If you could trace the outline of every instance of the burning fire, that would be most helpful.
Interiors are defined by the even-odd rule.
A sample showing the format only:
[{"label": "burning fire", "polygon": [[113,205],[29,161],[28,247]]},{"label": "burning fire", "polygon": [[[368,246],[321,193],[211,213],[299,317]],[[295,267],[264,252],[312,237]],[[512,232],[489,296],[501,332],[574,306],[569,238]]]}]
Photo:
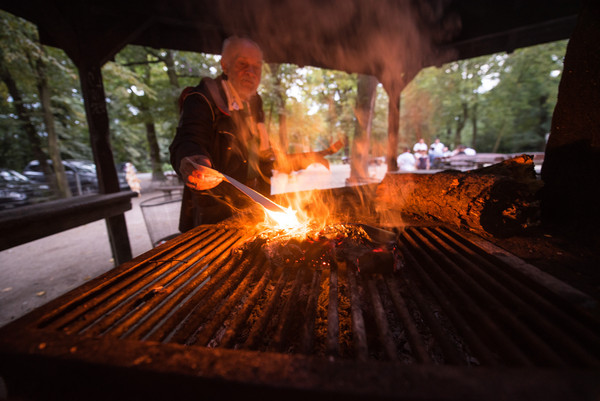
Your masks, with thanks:
[{"label": "burning fire", "polygon": [[285,199],[282,208],[285,212],[280,212],[274,211],[264,208],[265,214],[265,218],[259,230],[273,238],[295,238],[301,240],[311,236],[328,225],[334,223],[331,218],[331,212],[330,208],[332,203],[319,198],[318,192],[312,191],[303,191],[305,192],[288,193],[284,195]]},{"label": "burning fire", "polygon": [[286,208],[284,212],[277,212],[271,211],[265,208],[266,216],[276,223],[275,229],[292,230],[297,229],[303,226],[298,219],[296,215],[296,211],[290,208]]}]

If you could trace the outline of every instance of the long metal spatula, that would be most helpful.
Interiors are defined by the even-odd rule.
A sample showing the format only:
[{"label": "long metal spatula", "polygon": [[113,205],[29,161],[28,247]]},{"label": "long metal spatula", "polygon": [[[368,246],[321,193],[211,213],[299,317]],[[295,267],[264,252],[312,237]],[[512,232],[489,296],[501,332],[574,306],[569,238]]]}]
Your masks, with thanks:
[{"label": "long metal spatula", "polygon": [[189,162],[199,171],[206,170],[211,173],[214,177],[222,176],[224,180],[228,182],[253,200],[261,205],[267,209],[274,212],[278,212],[287,213],[286,209],[245,185],[235,179],[207,166],[197,164],[190,160]]},{"label": "long metal spatula", "polygon": [[233,178],[221,173],[226,181],[251,198],[251,199],[260,204],[267,209],[274,212],[279,212],[286,213],[286,209],[254,190],[243,184]]}]

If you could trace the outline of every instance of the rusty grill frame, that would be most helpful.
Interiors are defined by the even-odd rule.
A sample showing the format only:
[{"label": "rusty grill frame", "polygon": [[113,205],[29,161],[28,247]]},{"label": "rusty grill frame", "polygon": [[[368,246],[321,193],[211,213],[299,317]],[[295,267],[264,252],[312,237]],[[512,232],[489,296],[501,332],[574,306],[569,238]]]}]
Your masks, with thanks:
[{"label": "rusty grill frame", "polygon": [[[312,398],[484,399],[531,399],[597,399],[600,395],[600,322],[584,310],[590,298],[485,241],[442,225],[408,226],[396,238],[406,264],[400,271],[369,274],[359,273],[354,261],[329,258],[324,268],[309,261],[272,264],[251,230],[224,225],[198,227],[99,277],[0,329],[0,372],[17,396],[39,398],[59,394],[61,399],[77,399],[84,393],[87,399],[161,399],[200,393],[207,398],[260,393],[263,397]],[[32,374],[39,386],[31,386]]]}]

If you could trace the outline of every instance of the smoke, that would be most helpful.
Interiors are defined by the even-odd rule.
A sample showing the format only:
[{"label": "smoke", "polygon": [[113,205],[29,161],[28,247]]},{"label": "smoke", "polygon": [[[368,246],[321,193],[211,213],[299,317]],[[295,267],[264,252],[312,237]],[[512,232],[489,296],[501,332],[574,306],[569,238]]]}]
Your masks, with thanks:
[{"label": "smoke", "polygon": [[[407,0],[258,0],[249,1],[223,0],[216,3],[217,10],[211,10],[219,21],[225,36],[236,35],[249,37],[258,43],[263,51],[265,61],[271,63],[288,63],[303,66],[313,66],[375,76],[387,89],[394,87],[402,89],[423,67],[448,61],[453,55],[445,51],[443,45],[460,31],[460,21],[449,9],[449,0],[431,0],[427,1]],[[372,194],[357,192],[350,204],[341,204],[337,192],[319,191],[298,195],[294,198],[281,199],[284,205],[307,214],[305,220],[323,223],[356,219],[356,213],[362,214],[366,219],[377,214],[372,203]],[[386,216],[386,222],[401,226],[401,221],[395,221],[392,216]],[[282,155],[278,155],[280,160],[286,159]]]},{"label": "smoke", "polygon": [[308,65],[376,76],[383,83],[399,83],[403,86],[424,66],[443,63],[452,55],[439,51],[439,46],[459,32],[460,20],[448,10],[448,0],[417,1],[389,0],[335,0],[331,1],[309,0],[258,0],[250,2],[241,2],[234,0],[220,1],[219,13],[228,34],[246,35],[257,41],[264,51],[266,61],[297,64],[301,66]]}]

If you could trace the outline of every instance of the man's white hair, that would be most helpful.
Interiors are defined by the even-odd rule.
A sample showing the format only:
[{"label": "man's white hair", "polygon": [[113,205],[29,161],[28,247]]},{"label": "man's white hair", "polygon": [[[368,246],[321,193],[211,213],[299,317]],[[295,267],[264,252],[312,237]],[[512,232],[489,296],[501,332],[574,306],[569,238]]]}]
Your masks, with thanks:
[{"label": "man's white hair", "polygon": [[258,44],[249,38],[236,36],[231,36],[223,42],[222,52],[221,53],[222,61],[225,65],[229,65],[230,62],[236,60],[237,52],[241,44],[245,43],[253,46],[259,51],[261,55],[261,60],[263,55],[262,50]]}]

